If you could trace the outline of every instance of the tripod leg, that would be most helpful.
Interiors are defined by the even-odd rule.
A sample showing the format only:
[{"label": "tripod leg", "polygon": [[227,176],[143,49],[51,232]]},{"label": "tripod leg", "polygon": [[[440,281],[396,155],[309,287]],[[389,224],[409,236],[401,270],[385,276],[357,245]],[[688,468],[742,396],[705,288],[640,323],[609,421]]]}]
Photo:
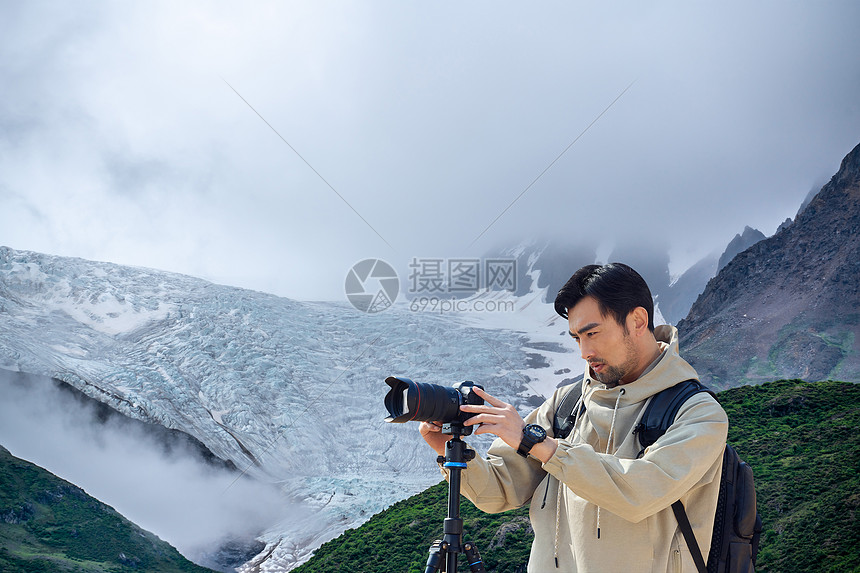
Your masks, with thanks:
[{"label": "tripod leg", "polygon": [[430,548],[425,573],[437,573],[445,570],[445,566],[448,549],[448,543],[441,540],[436,540]]},{"label": "tripod leg", "polygon": [[[462,423],[457,430],[452,422],[452,439],[446,443],[446,455],[436,460],[445,462],[445,468],[449,468],[448,516],[444,521],[443,527],[444,535],[443,539],[435,541],[430,550],[425,573],[437,573],[441,571],[448,573],[457,573],[459,554],[464,552],[462,545],[463,521],[460,517],[460,485],[461,471],[466,468],[466,463],[475,457],[475,452],[469,449],[460,438],[462,434]],[[470,560],[472,570],[480,573],[484,571],[483,565],[476,550],[474,552],[474,558]]]},{"label": "tripod leg", "polygon": [[472,573],[486,573],[482,559],[476,547],[471,542],[466,542],[464,545],[464,550],[470,569]]}]

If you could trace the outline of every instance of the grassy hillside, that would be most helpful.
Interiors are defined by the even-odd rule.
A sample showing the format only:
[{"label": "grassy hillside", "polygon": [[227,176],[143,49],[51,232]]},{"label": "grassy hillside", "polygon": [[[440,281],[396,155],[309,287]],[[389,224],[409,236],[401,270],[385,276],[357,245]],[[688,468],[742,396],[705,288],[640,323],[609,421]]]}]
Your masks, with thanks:
[{"label": "grassy hillside", "polygon": [[[718,394],[731,422],[729,440],[755,471],[758,504],[765,528],[757,572],[860,572],[860,431],[860,385],[838,382],[808,383],[794,380],[731,389]],[[424,572],[429,545],[441,535],[442,521],[446,514],[447,484],[442,483],[391,507],[361,526],[322,546],[311,560],[294,571],[298,573],[383,573]],[[461,507],[466,539],[477,543],[489,571],[501,573],[524,571],[532,538],[526,509],[495,515],[485,515],[464,499]],[[469,570],[462,560],[460,570]]]},{"label": "grassy hillside", "polygon": [[153,572],[165,573],[182,572],[204,573],[210,571],[188,561],[170,545],[128,521],[110,507],[89,496],[81,489],[32,464],[14,457],[0,446],[0,572],[42,573]]}]

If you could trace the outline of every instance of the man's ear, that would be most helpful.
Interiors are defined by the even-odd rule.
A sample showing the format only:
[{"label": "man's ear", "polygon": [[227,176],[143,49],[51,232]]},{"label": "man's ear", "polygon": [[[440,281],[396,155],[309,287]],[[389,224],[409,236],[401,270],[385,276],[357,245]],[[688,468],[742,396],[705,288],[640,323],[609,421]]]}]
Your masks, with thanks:
[{"label": "man's ear", "polygon": [[640,306],[635,308],[628,314],[627,321],[628,331],[632,334],[639,335],[649,331],[648,326],[649,324],[648,313],[645,308]]}]

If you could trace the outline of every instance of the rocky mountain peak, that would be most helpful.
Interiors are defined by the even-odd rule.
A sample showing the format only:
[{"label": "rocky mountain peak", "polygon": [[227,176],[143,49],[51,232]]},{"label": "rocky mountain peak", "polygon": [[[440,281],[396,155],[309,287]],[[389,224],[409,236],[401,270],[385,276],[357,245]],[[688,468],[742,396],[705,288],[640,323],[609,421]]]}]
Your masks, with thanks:
[{"label": "rocky mountain peak", "polygon": [[725,251],[720,257],[718,263],[718,269],[722,269],[738,254],[766,237],[761,231],[746,226],[741,234],[737,234],[728,245]]},{"label": "rocky mountain peak", "polygon": [[719,388],[781,377],[815,379],[832,378],[860,380],[860,322],[860,148],[859,144],[844,159],[839,170],[789,226],[784,226],[774,236],[760,241],[731,260],[708,285],[679,327],[683,352],[708,382]]}]

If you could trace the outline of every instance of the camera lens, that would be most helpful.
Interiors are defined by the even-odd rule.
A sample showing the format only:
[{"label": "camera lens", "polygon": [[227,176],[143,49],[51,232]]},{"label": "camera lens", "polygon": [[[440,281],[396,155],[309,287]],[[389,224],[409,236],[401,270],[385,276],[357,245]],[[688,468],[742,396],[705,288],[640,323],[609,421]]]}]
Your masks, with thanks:
[{"label": "camera lens", "polygon": [[384,421],[396,423],[403,423],[409,421],[436,421],[446,423],[458,420],[462,416],[459,408],[462,402],[462,396],[458,388],[422,383],[417,383],[407,378],[388,377],[385,381],[391,388],[384,400],[389,415]]}]

